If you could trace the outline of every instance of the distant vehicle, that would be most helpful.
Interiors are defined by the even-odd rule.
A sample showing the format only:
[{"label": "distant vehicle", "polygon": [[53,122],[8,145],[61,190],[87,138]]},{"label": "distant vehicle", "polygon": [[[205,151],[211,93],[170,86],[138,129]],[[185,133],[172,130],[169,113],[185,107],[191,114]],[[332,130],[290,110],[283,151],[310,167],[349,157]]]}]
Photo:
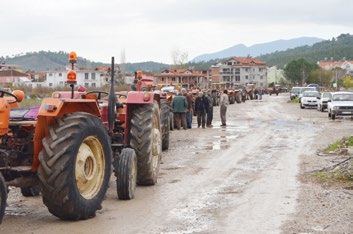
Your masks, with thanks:
[{"label": "distant vehicle", "polygon": [[301,87],[293,87],[290,92],[290,99],[292,100],[296,98],[296,96],[297,98],[300,92]]},{"label": "distant vehicle", "polygon": [[298,97],[299,97],[299,103],[301,103],[301,99],[303,95],[304,92],[307,91],[317,91],[315,87],[301,87]]},{"label": "distant vehicle", "polygon": [[329,99],[330,101],[332,96],[331,92],[322,92],[321,95],[321,97],[318,103],[317,110],[323,112],[326,108],[327,110],[327,104]]},{"label": "distant vehicle", "polygon": [[338,116],[349,116],[353,117],[353,92],[334,92],[336,93],[332,93],[332,97],[331,100],[328,100],[328,117],[332,119],[333,120]]},{"label": "distant vehicle", "polygon": [[305,107],[309,107],[313,108],[314,107],[316,108],[318,104],[318,99],[319,101],[320,96],[319,92],[315,90],[316,91],[305,91],[302,96],[300,105],[301,109],[304,109]]},{"label": "distant vehicle", "polygon": [[308,87],[312,87],[316,88],[317,91],[320,91],[320,86],[317,84],[310,84],[306,86]]}]

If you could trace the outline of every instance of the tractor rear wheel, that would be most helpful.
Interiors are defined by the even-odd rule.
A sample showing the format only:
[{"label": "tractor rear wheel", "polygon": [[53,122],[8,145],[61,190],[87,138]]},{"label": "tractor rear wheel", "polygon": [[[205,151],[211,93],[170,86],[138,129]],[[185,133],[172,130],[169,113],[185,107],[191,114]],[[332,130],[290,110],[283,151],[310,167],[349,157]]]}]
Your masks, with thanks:
[{"label": "tractor rear wheel", "polygon": [[56,126],[49,127],[49,135],[43,139],[43,148],[39,155],[40,165],[38,171],[38,176],[42,192],[43,201],[53,215],[65,220],[74,220],[87,219],[95,216],[96,211],[101,208],[101,204],[107,190],[111,171],[111,143],[105,127],[99,118],[87,113],[78,112],[65,115],[62,119],[58,119]]},{"label": "tractor rear wheel", "polygon": [[161,102],[161,120],[162,138],[162,150],[168,150],[169,146],[169,132],[170,128],[169,113],[170,112],[169,109],[168,101],[166,99],[162,99]]},{"label": "tractor rear wheel", "polygon": [[2,220],[5,212],[7,196],[7,189],[4,178],[3,177],[0,171],[0,225],[2,222]]},{"label": "tractor rear wheel", "polygon": [[137,172],[137,184],[142,185],[153,185],[157,183],[157,179],[160,165],[162,151],[161,134],[160,113],[158,103],[154,102],[153,104],[145,104],[136,106],[132,111],[131,119],[130,136],[130,145],[136,151],[138,169]]},{"label": "tractor rear wheel", "polygon": [[118,158],[114,163],[114,167],[115,175],[117,179],[117,192],[119,200],[130,200],[134,198],[135,191],[136,187],[137,167],[137,160],[136,155],[134,150],[130,148],[124,148]]}]

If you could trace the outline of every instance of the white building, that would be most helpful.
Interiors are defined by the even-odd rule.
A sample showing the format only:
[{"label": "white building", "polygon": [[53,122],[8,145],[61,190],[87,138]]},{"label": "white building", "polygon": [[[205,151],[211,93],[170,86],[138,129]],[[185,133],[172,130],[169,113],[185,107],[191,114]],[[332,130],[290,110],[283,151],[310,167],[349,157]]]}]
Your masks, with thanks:
[{"label": "white building", "polygon": [[254,84],[258,87],[267,87],[267,64],[255,58],[249,56],[244,58],[237,58],[237,57],[229,59],[224,62],[211,66],[212,78],[212,82],[227,83],[231,85],[239,85]]},{"label": "white building", "polygon": [[275,84],[279,84],[283,82],[287,82],[287,80],[284,75],[284,71],[283,69],[279,69],[275,66],[274,66],[267,68],[267,80],[268,84],[274,83]]},{"label": "white building", "polygon": [[[103,81],[102,83],[101,77],[103,73],[102,71],[90,70],[75,70],[77,75],[76,76],[77,84],[88,88],[89,87],[94,87],[98,88],[102,86]],[[47,87],[53,88],[60,87],[64,87],[66,84],[67,74],[68,70],[64,70],[60,71],[52,71],[46,72],[46,80],[45,82]]]}]

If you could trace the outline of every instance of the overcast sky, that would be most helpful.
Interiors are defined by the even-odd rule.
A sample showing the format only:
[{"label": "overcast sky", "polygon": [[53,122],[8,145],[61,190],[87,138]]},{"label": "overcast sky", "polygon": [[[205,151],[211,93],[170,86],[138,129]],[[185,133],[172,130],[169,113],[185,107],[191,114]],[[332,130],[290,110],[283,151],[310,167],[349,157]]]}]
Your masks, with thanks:
[{"label": "overcast sky", "polygon": [[188,52],[189,61],[200,54],[216,52],[238,44],[252,45],[282,39],[290,39],[305,36],[317,37],[325,39],[330,39],[344,33],[353,34],[353,1],[347,0],[298,0],[294,1],[278,0],[253,0],[249,1],[231,0],[80,0],[9,0],[1,2],[0,13],[1,20],[0,55],[3,56],[42,50],[49,51],[76,51],[78,55],[97,62],[109,62],[112,55],[119,64],[124,50],[126,62],[133,62],[152,61],[172,64],[172,51]]}]

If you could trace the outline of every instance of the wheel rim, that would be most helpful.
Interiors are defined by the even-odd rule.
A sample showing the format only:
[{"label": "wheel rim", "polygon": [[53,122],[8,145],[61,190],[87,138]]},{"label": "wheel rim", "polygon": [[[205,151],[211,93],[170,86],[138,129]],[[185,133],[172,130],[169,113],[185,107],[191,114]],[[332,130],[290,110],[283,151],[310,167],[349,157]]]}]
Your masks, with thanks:
[{"label": "wheel rim", "polygon": [[75,166],[75,174],[76,184],[79,191],[82,196],[87,199],[91,199],[96,196],[100,189],[102,185],[104,178],[104,170],[105,166],[104,153],[102,146],[98,139],[96,137],[90,136],[85,139],[80,146],[77,156]]}]

